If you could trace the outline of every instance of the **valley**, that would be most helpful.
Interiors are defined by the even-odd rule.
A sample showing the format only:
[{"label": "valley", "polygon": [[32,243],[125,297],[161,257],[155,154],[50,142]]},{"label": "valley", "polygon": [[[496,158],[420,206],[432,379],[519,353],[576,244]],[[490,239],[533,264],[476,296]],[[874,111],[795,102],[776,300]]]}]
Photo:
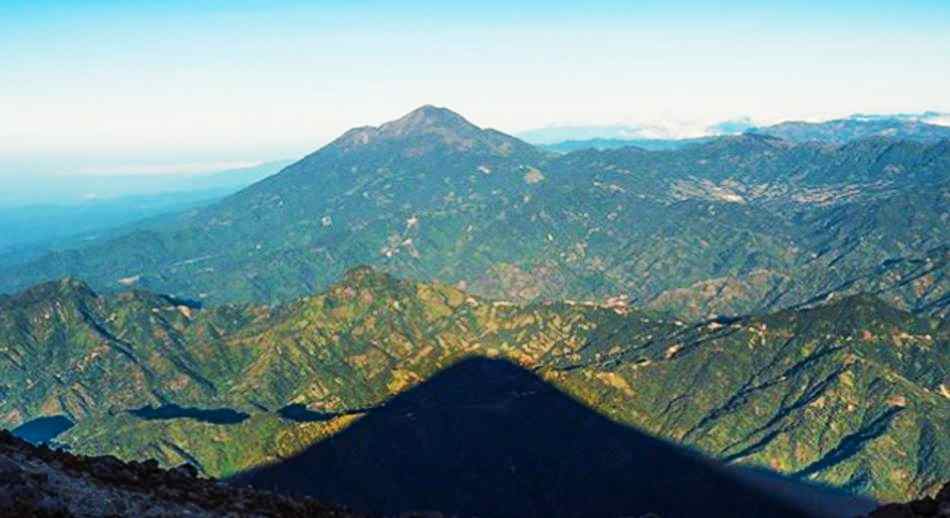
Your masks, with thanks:
[{"label": "valley", "polygon": [[929,0],[842,2],[522,2],[176,1],[0,2],[0,453],[0,518],[312,518],[950,518],[950,21],[950,2]]},{"label": "valley", "polygon": [[[474,356],[509,359],[611,420],[692,447],[729,462],[762,467],[885,499],[899,499],[937,489],[950,461],[945,438],[949,414],[947,329],[944,320],[918,317],[865,295],[844,297],[809,307],[753,317],[690,323],[620,305],[562,303],[517,304],[483,299],[448,285],[401,280],[365,267],[353,270],[327,291],[280,306],[233,305],[202,309],[182,301],[141,291],[99,296],[81,282],[69,280],[42,285],[3,301],[0,326],[4,346],[0,371],[4,380],[1,418],[8,427],[44,415],[64,415],[77,424],[54,440],[84,454],[110,453],[126,459],[154,458],[169,466],[191,461],[206,475],[227,476],[295,454],[313,443],[339,434],[397,395],[463,359]],[[222,422],[172,414],[155,420],[135,409],[165,404],[247,416]],[[294,404],[326,419],[292,419],[283,409]],[[478,394],[478,384],[459,389]],[[898,444],[905,455],[891,454]]]},{"label": "valley", "polygon": [[212,304],[282,302],[330,286],[349,268],[363,263],[402,276],[454,284],[475,294],[524,302],[568,299],[598,301],[620,296],[639,306],[691,319],[772,311],[818,300],[832,292],[873,293],[898,307],[929,315],[946,314],[946,281],[950,147],[947,142],[925,143],[876,137],[839,146],[812,142],[797,144],[766,135],[727,136],[669,151],[646,151],[634,148],[553,155],[497,131],[481,129],[449,110],[427,106],[382,126],[354,129],[283,171],[213,205],[96,244],[55,252],[0,272],[0,290],[15,291],[46,280],[70,276],[82,278],[99,291],[117,291],[133,286]]},{"label": "valley", "polygon": [[[127,461],[154,459],[167,468],[189,463],[202,475],[301,493],[368,512],[426,508],[499,516],[519,506],[527,514],[605,515],[633,507],[691,515],[656,485],[653,500],[567,499],[550,500],[576,486],[589,496],[615,483],[650,484],[635,467],[648,460],[631,455],[621,473],[598,467],[586,482],[570,479],[588,457],[607,467],[594,442],[571,449],[557,440],[591,427],[617,451],[673,448],[661,462],[669,485],[684,449],[729,470],[729,481],[684,482],[696,495],[717,484],[752,486],[799,497],[765,506],[820,502],[816,515],[873,507],[871,500],[900,501],[935,493],[950,472],[950,358],[948,316],[950,141],[873,136],[840,143],[784,139],[761,133],[714,137],[658,150],[625,147],[558,154],[473,124],[448,109],[425,106],[386,124],[356,128],[275,174],[219,201],[121,228],[92,243],[73,243],[7,263],[0,275],[0,369],[0,425],[25,438],[88,455],[112,455]],[[581,464],[547,481],[531,458]],[[495,463],[530,472],[534,486],[497,474]],[[357,485],[371,459],[383,466],[374,485]],[[438,474],[459,464],[472,465],[468,480]],[[496,496],[472,481],[496,476]],[[527,443],[507,439],[505,429],[518,429]],[[410,466],[421,475],[409,480],[396,474]],[[426,430],[457,430],[455,440]],[[387,440],[385,452],[360,448]],[[311,467],[332,464],[335,477]],[[555,410],[566,418],[547,422]]]}]

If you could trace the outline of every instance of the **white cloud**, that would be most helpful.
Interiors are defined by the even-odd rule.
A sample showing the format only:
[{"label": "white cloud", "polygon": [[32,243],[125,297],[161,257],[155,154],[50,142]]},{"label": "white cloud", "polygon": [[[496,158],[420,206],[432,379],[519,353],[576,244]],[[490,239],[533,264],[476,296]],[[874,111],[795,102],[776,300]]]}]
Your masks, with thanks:
[{"label": "white cloud", "polygon": [[930,124],[938,125],[943,126],[950,126],[950,114],[937,114],[936,116],[930,117],[924,120],[926,122]]}]

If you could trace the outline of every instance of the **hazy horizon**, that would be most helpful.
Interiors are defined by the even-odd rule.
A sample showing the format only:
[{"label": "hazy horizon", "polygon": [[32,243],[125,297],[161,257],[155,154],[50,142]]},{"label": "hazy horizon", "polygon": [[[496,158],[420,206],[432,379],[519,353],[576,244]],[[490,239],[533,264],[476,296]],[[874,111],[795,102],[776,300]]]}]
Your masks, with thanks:
[{"label": "hazy horizon", "polygon": [[764,5],[740,1],[723,8],[696,2],[622,2],[603,0],[579,8],[568,2],[529,2],[514,6],[492,1],[473,6],[444,5],[424,0],[393,5],[382,2],[167,2],[162,7],[108,2],[0,4],[0,16],[7,22],[0,39],[5,78],[0,88],[0,170],[20,174],[152,170],[297,157],[321,146],[350,127],[385,122],[425,103],[447,106],[481,125],[512,133],[554,125],[651,125],[681,129],[684,134],[710,124],[744,117],[762,123],[796,119],[830,119],[860,112],[876,113],[950,111],[950,23],[950,4],[934,1],[825,2],[819,9],[799,1]]}]

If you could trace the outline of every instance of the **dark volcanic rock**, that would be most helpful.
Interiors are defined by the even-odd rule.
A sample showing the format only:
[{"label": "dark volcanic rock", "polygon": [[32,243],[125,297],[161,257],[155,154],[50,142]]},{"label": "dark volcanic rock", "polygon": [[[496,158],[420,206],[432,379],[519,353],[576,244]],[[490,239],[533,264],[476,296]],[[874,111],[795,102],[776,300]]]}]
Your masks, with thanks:
[{"label": "dark volcanic rock", "polygon": [[133,462],[126,463],[112,456],[85,457],[28,443],[5,431],[0,431],[0,516],[70,517],[75,516],[195,516],[348,517],[355,514],[323,505],[310,498],[296,498],[222,484],[212,479],[198,478],[196,469],[188,464],[169,470],[161,470],[155,461]]}]

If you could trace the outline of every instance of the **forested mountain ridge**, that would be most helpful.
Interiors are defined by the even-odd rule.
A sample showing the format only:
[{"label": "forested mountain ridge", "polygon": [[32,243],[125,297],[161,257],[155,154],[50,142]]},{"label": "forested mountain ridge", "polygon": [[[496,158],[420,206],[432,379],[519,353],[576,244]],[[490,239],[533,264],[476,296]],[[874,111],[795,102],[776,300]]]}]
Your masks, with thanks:
[{"label": "forested mountain ridge", "polygon": [[190,302],[144,292],[98,295],[81,282],[69,280],[42,285],[0,302],[2,402],[0,417],[9,428],[41,416],[65,415],[77,424],[56,439],[83,453],[113,453],[125,458],[156,458],[170,466],[189,461],[211,476],[227,475],[290,455],[357,422],[362,415],[459,360],[472,355],[507,358],[531,370],[595,411],[654,435],[692,446],[726,461],[765,466],[793,476],[825,482],[884,499],[897,500],[936,489],[950,468],[946,425],[950,420],[950,387],[947,328],[943,320],[916,317],[864,295],[762,316],[691,324],[632,309],[616,299],[608,305],[559,302],[522,305],[479,298],[447,285],[406,281],[360,267],[325,292],[277,307],[237,305],[203,309]]},{"label": "forested mountain ridge", "polygon": [[100,290],[113,291],[135,286],[208,302],[281,302],[331,285],[349,268],[362,263],[401,275],[452,283],[479,295],[523,301],[571,299],[594,300],[623,295],[638,304],[690,318],[769,311],[815,300],[833,291],[875,293],[889,302],[916,312],[941,315],[946,312],[950,142],[922,143],[877,137],[837,146],[815,143],[796,144],[770,136],[752,134],[718,138],[676,150],[648,151],[633,148],[552,155],[497,131],[481,129],[449,110],[427,106],[379,127],[357,128],[279,173],[214,205],[104,243],[54,254],[0,273],[0,290],[14,291],[44,280],[73,274]]}]

